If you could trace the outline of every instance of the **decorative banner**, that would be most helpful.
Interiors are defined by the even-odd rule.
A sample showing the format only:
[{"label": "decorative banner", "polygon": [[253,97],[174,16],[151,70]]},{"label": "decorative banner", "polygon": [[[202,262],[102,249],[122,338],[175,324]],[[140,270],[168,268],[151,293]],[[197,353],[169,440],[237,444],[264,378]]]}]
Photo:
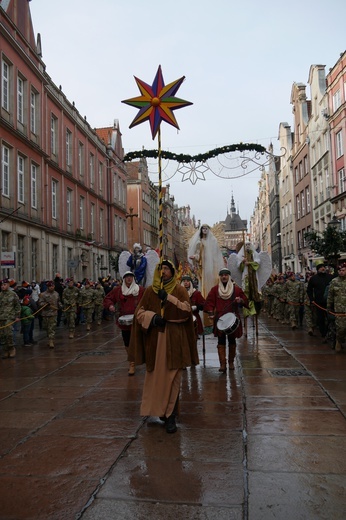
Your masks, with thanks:
[{"label": "decorative banner", "polygon": [[154,139],[159,129],[162,120],[179,129],[178,123],[172,111],[192,104],[191,102],[175,97],[174,96],[185,78],[185,76],[165,86],[161,68],[159,65],[157,73],[152,86],[150,86],[141,80],[135,77],[139,89],[142,95],[137,97],[122,101],[124,103],[139,109],[139,111],[129,128],[131,128],[145,121],[149,120],[153,139]]}]

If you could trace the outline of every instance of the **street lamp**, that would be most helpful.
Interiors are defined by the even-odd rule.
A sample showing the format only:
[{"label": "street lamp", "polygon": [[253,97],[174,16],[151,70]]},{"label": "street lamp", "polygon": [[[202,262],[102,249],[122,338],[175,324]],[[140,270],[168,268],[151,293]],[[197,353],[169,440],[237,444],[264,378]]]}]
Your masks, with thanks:
[{"label": "street lamp", "polygon": [[326,226],[330,227],[336,231],[339,231],[341,225],[341,221],[338,219],[337,218],[335,214],[334,215],[333,217]]}]

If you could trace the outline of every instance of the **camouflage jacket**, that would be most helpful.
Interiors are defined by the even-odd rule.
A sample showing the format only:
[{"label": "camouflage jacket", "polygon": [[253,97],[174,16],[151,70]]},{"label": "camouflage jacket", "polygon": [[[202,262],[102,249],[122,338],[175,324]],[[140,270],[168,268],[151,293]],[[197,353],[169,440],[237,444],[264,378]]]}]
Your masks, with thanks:
[{"label": "camouflage jacket", "polygon": [[87,309],[93,308],[95,303],[95,290],[90,287],[82,289],[81,289],[79,297],[79,305],[84,308]]},{"label": "camouflage jacket", "polygon": [[72,306],[72,307],[76,307],[79,302],[80,291],[81,290],[74,286],[72,287],[66,287],[63,292],[62,296],[62,300],[64,304],[65,309]]},{"label": "camouflage jacket", "polygon": [[276,298],[281,301],[286,299],[286,290],[285,283],[275,283],[273,286],[273,293]]},{"label": "camouflage jacket", "polygon": [[329,287],[327,303],[327,308],[340,314],[346,314],[346,278],[338,276],[331,281]]},{"label": "camouflage jacket", "polygon": [[56,291],[52,292],[46,290],[40,294],[38,304],[41,311],[41,315],[44,317],[56,316],[58,311],[61,306],[59,295]]},{"label": "camouflage jacket", "polygon": [[0,321],[11,321],[16,319],[20,317],[21,311],[21,306],[20,301],[16,293],[10,290],[0,291]]},{"label": "camouflage jacket", "polygon": [[99,305],[103,305],[103,301],[105,296],[105,292],[103,288],[104,287],[100,287],[94,290],[95,294],[95,304]]},{"label": "camouflage jacket", "polygon": [[287,302],[298,303],[303,303],[304,299],[304,286],[301,282],[297,281],[293,281],[289,279],[290,280],[287,280],[285,285],[286,291],[286,298]]}]

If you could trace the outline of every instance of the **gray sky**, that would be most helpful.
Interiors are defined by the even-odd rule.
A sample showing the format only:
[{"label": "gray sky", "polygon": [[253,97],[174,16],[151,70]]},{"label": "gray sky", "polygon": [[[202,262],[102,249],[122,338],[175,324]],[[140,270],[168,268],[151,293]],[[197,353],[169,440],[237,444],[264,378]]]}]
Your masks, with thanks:
[{"label": "gray sky", "polygon": [[[120,101],[140,95],[134,76],[151,85],[161,64],[165,85],[181,77],[186,77],[176,95],[194,104],[174,112],[181,131],[163,122],[161,126],[162,148],[177,153],[191,154],[204,153],[216,147],[250,141],[267,147],[272,141],[275,151],[279,152],[277,137],[280,122],[293,123],[290,99],[293,82],[307,83],[311,64],[326,64],[326,74],[346,48],[345,30],[346,0],[293,0],[287,2],[248,0],[177,0],[173,2],[150,0],[31,0],[30,5],[35,34],[41,33],[43,58],[47,72],[68,98],[93,127],[111,126],[115,118],[119,120],[125,152],[136,150],[157,148],[157,140],[152,140],[149,123],[145,122],[129,130],[129,126],[138,111]],[[250,219],[257,198],[259,174],[258,170],[239,179],[221,179],[207,171],[205,180],[192,185],[189,181],[181,182],[182,176],[178,173],[169,180],[171,193],[180,207],[190,204],[192,215],[211,225],[226,217],[232,193],[242,218]],[[230,170],[229,176],[242,174],[242,169]],[[169,164],[162,177],[173,174]],[[157,170],[156,161],[150,161],[150,170]]]}]

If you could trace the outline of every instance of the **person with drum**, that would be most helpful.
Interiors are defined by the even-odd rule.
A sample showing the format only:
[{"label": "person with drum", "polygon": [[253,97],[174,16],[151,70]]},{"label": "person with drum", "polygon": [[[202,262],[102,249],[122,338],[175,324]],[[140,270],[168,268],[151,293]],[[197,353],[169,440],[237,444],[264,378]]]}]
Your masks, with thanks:
[{"label": "person with drum", "polygon": [[168,260],[164,260],[156,266],[153,279],[153,284],[146,289],[142,299],[135,312],[134,320],[129,349],[129,359],[139,365],[145,363],[146,369],[140,412],[140,416],[148,416],[159,417],[164,423],[167,434],[177,432],[176,417],[178,413],[180,388],[183,369],[199,363],[197,347],[193,325],[193,317],[188,292],[177,282],[174,264]]},{"label": "person with drum", "polygon": [[181,284],[187,291],[189,295],[191,307],[196,325],[195,327],[196,331],[196,336],[203,335],[204,331],[202,321],[200,315],[200,311],[203,311],[205,302],[205,300],[200,291],[194,288],[192,282],[192,278],[188,275],[183,275],[181,279]]},{"label": "person with drum", "polygon": [[[118,317],[116,321],[117,325],[121,331],[123,342],[126,349],[127,350],[129,346],[134,312],[145,290],[143,286],[139,286],[137,283],[133,272],[128,271],[124,273],[122,285],[115,286],[105,297],[103,301],[103,305],[106,310],[113,313],[118,309]],[[135,363],[131,362],[129,364],[128,376],[131,376],[135,374]]]},{"label": "person with drum", "polygon": [[228,338],[229,353],[228,360],[229,369],[234,369],[234,360],[236,352],[236,338],[242,337],[242,326],[238,308],[239,304],[247,308],[249,304],[248,299],[242,289],[232,281],[230,274],[230,270],[226,268],[222,268],[219,272],[219,283],[211,289],[206,299],[204,310],[213,321],[213,330],[214,336],[218,338],[218,343],[217,347],[220,365],[219,372],[226,373],[226,339]]}]

